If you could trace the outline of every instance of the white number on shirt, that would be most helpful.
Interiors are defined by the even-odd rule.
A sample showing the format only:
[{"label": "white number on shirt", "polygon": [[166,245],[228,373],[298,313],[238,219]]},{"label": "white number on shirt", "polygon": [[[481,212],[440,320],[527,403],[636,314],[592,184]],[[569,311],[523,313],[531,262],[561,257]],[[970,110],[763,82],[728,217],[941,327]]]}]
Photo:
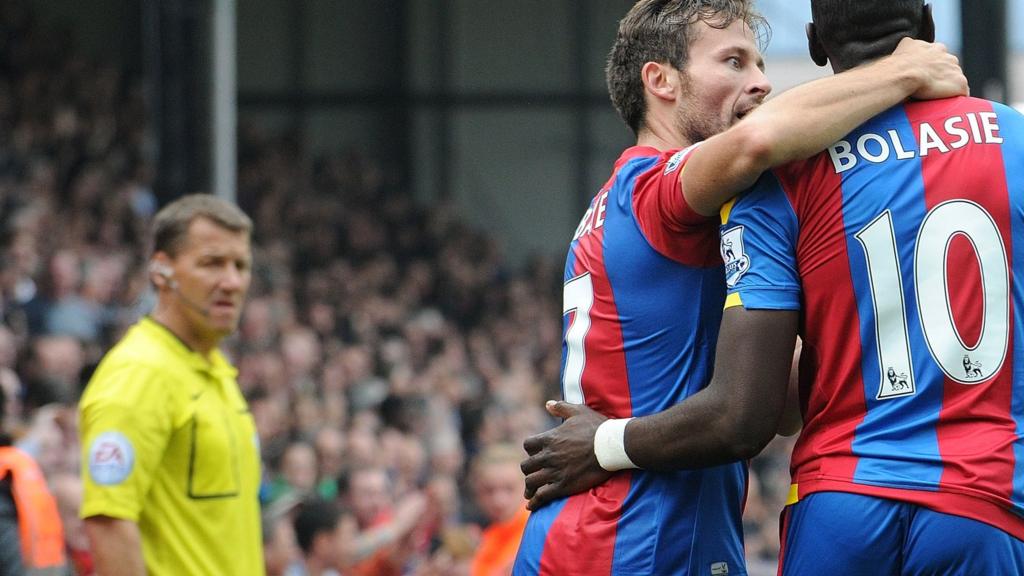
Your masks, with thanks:
[{"label": "white number on shirt", "polygon": [[[964,384],[976,384],[987,380],[997,373],[1004,361],[1009,340],[1009,281],[1006,250],[999,229],[990,214],[977,204],[964,200],[954,200],[937,205],[926,216],[918,232],[913,273],[919,317],[930,355],[951,380]],[[879,357],[880,378],[878,400],[914,394],[915,387],[901,273],[891,213],[887,210],[855,235],[865,251],[874,308]],[[971,243],[980,268],[982,293],[977,305],[982,306],[982,326],[980,338],[972,348],[967,346],[955,324],[947,281],[947,258],[950,245],[958,235]]]},{"label": "white number on shirt", "polygon": [[563,291],[563,315],[575,312],[571,324],[566,332],[565,339],[567,349],[563,380],[563,396],[565,401],[576,404],[584,404],[584,398],[581,381],[586,361],[584,339],[591,325],[590,312],[594,299],[592,279],[589,272],[576,277],[565,283]]}]

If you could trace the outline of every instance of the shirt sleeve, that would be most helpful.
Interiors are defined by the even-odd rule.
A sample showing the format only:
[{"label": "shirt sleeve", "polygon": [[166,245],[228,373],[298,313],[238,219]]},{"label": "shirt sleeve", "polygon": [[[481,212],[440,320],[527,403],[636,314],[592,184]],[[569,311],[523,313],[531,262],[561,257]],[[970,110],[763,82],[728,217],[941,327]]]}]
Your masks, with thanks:
[{"label": "shirt sleeve", "polygon": [[764,174],[753,187],[743,195],[723,207],[720,246],[721,256],[724,262],[728,292],[726,308],[742,305],[747,309],[796,310],[801,309],[801,287],[796,255],[799,228],[797,216],[790,201],[773,173]]},{"label": "shirt sleeve", "polygon": [[137,521],[144,501],[173,431],[172,403],[163,377],[155,367],[137,364],[116,367],[89,385],[97,388],[88,391],[79,409],[84,493],[81,514],[83,518],[99,515]]},{"label": "shirt sleeve", "polygon": [[638,175],[633,190],[633,211],[638,224],[649,244],[664,256],[690,266],[709,267],[722,265],[717,252],[718,239],[716,218],[703,216],[695,212],[686,201],[682,190],[681,174],[692,153],[700,145],[695,145],[685,149],[664,153],[653,166]]}]

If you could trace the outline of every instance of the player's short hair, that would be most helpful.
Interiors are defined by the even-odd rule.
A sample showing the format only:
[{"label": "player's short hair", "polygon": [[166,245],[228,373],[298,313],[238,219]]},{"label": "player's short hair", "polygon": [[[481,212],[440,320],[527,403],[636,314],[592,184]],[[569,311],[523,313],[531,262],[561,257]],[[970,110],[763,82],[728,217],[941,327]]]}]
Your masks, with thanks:
[{"label": "player's short hair", "polygon": [[222,227],[233,232],[243,232],[247,235],[252,234],[252,220],[234,204],[207,194],[195,194],[184,196],[167,205],[156,214],[153,225],[153,252],[164,252],[173,257],[179,252],[187,236],[190,225],[198,218],[205,218]]},{"label": "player's short hair", "polygon": [[919,37],[923,21],[925,0],[811,0],[812,16],[820,42],[835,65],[845,69],[891,54],[904,37]]},{"label": "player's short hair", "polygon": [[317,534],[333,532],[339,524],[342,514],[341,508],[333,501],[314,498],[304,501],[299,507],[294,520],[294,530],[297,543],[304,554],[308,555],[312,550]]},{"label": "player's short hair", "polygon": [[756,11],[751,0],[639,0],[620,22],[616,38],[607,59],[606,80],[612,103],[625,123],[637,134],[643,128],[646,109],[641,71],[646,62],[667,63],[681,71],[689,60],[689,44],[694,40],[693,25],[700,21],[716,28],[725,28],[738,20],[745,22],[754,32],[761,46],[765,45],[770,33],[766,20]]}]

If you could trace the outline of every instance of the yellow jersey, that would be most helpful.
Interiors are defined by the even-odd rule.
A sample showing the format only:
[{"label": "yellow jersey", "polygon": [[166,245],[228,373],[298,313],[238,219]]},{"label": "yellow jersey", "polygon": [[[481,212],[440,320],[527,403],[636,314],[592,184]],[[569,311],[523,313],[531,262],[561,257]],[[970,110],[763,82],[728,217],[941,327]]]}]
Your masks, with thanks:
[{"label": "yellow jersey", "polygon": [[135,521],[139,526],[145,563],[150,575],[256,575],[264,573],[258,495],[260,472],[258,443],[254,422],[236,382],[236,371],[217,349],[207,358],[191,350],[169,330],[150,318],[144,318],[103,358],[78,405],[84,487],[82,518],[100,515]]}]

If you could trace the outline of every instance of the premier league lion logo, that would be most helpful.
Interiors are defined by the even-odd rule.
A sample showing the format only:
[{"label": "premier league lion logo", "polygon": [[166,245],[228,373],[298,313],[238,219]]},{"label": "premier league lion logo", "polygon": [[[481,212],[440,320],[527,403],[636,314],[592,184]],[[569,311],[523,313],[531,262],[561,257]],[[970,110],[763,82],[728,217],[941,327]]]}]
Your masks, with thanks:
[{"label": "premier league lion logo", "polygon": [[728,288],[734,288],[742,276],[750,269],[750,258],[745,252],[743,242],[744,227],[740,226],[722,233],[720,249],[722,258],[725,264],[725,273]]}]

